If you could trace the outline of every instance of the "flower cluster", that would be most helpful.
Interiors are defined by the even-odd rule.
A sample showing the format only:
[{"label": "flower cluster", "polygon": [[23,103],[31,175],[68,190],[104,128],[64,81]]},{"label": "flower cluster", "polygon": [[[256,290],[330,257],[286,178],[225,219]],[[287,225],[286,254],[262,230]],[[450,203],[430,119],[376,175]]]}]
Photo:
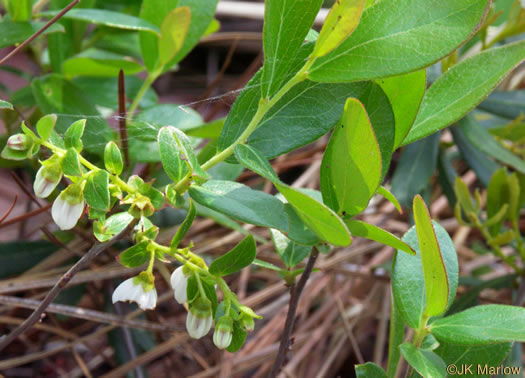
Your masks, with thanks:
[{"label": "flower cluster", "polygon": [[[143,310],[155,309],[157,301],[157,294],[153,269],[156,261],[168,262],[170,257],[183,264],[173,272],[170,281],[175,300],[187,308],[186,326],[190,337],[198,339],[206,336],[215,324],[213,339],[216,346],[221,349],[240,348],[247,332],[254,330],[254,318],[259,318],[250,308],[241,305],[220,274],[212,274],[203,259],[191,252],[191,246],[180,249],[178,245],[193,222],[196,212],[193,202],[189,202],[188,216],[168,247],[154,242],[160,230],[147,218],[165,206],[167,196],[171,205],[179,207],[186,203],[182,192],[173,192],[174,183],[166,188],[166,196],[149,182],[144,182],[140,177],[132,175],[126,182],[120,178],[124,168],[122,156],[116,143],[111,141],[106,144],[103,156],[105,169],[100,168],[81,156],[83,149],[82,137],[87,120],[80,120],[73,123],[61,138],[53,129],[58,118],[54,114],[42,118],[36,125],[38,135],[22,123],[22,133],[11,136],[1,154],[3,158],[17,160],[32,158],[44,146],[52,153],[41,162],[34,181],[34,193],[41,198],[54,198],[51,210],[52,218],[61,230],[70,230],[74,228],[88,209],[89,218],[94,220],[93,231],[96,238],[103,243],[123,231],[134,222],[133,233],[134,245],[120,254],[117,260],[124,266],[134,268],[147,264],[146,269],[136,276],[123,281],[114,291],[112,297],[113,304],[120,301],[134,302]],[[124,207],[123,211],[107,217],[107,213],[117,204]],[[164,128],[162,132],[168,132],[170,139],[175,131],[179,133],[177,137],[184,141],[186,137],[179,131]],[[217,288],[221,289],[223,301],[218,303],[216,292]],[[58,193],[54,192],[64,183],[65,187]]]}]

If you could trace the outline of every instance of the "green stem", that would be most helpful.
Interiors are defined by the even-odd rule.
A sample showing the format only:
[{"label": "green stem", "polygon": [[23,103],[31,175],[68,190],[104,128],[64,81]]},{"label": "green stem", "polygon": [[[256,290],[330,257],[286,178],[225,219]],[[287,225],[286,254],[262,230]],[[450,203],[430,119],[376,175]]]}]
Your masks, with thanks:
[{"label": "green stem", "polygon": [[138,107],[141,100],[147,91],[160,74],[162,70],[156,70],[150,73],[149,73],[139,90],[132,103],[128,111],[128,115],[127,119],[128,121],[132,119],[133,115]]},{"label": "green stem", "polygon": [[197,280],[198,288],[200,293],[203,298],[207,298],[207,296],[202,284],[201,279],[199,273],[195,272],[196,282]]},{"label": "green stem", "polygon": [[155,261],[155,249],[152,249],[149,263],[146,271],[150,274],[153,274],[153,270]]},{"label": "green stem", "polygon": [[[238,138],[228,147],[202,165],[202,169],[208,170],[226,159],[234,153],[235,147],[239,144],[245,143],[251,134],[254,132],[261,121],[267,113],[290,89],[307,78],[309,68],[314,63],[314,59],[307,61],[303,67],[270,99],[261,99],[256,112],[246,128]],[[190,179],[188,176],[176,184],[175,190],[178,191],[187,186]]]}]

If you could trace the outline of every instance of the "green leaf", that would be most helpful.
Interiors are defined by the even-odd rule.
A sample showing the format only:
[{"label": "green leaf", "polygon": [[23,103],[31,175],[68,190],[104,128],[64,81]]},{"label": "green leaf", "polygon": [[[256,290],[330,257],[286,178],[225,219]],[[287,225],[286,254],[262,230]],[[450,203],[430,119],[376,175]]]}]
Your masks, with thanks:
[{"label": "green leaf", "polygon": [[[377,84],[369,82],[342,84],[320,84],[309,81],[305,81],[295,86],[276,103],[261,121],[258,127],[248,138],[247,144],[257,149],[268,159],[272,158],[312,142],[332,129],[340,120],[346,102],[349,97],[357,98],[363,103],[369,116],[380,146],[384,146],[383,167],[385,171],[388,167],[392,151],[394,137],[394,117],[388,99]],[[223,150],[229,146],[241,135],[254,115],[261,97],[261,92],[258,87],[261,76],[259,72],[247,85],[235,102],[227,118],[219,140],[219,150]]]},{"label": "green leaf", "polygon": [[108,211],[110,206],[109,177],[108,173],[104,170],[98,170],[91,173],[88,177],[84,190],[84,194],[87,204],[97,210],[101,210]]},{"label": "green leaf", "polygon": [[[490,181],[487,189],[486,210],[488,219],[494,217],[504,205],[509,197],[507,178],[507,172],[505,168],[501,168],[494,173]],[[496,222],[489,227],[489,231],[492,236],[496,236],[500,233],[502,225],[505,219],[504,218],[497,222]]]},{"label": "green leaf", "polygon": [[83,147],[82,139],[81,139],[84,132],[85,127],[86,123],[86,119],[82,119],[77,121],[76,121],[69,126],[64,135],[64,143],[66,148],[73,148],[80,152]]},{"label": "green leaf", "polygon": [[[0,24],[0,48],[8,47],[22,42],[28,39],[45,25],[45,22],[17,22],[9,21],[4,19]],[[43,34],[47,34],[60,32],[64,32],[64,27],[57,23],[50,26]]]},{"label": "green leaf", "polygon": [[500,165],[491,159],[484,153],[483,153],[473,145],[459,127],[455,126],[450,128],[454,141],[467,165],[475,172],[478,179],[484,187],[487,187],[491,177],[495,171],[501,167]]},{"label": "green leaf", "polygon": [[88,118],[83,138],[84,146],[89,152],[102,153],[105,145],[108,141],[113,139],[114,132],[102,117],[95,106],[84,96],[79,88],[59,75],[53,74],[34,78],[31,84],[34,96],[42,112],[49,113],[61,114],[55,127],[56,131],[60,133],[64,133],[73,121],[85,118]]},{"label": "green leaf", "polygon": [[356,215],[365,209],[380,184],[382,173],[381,151],[368,115],[363,105],[357,99],[349,98],[346,103],[341,123],[335,128],[325,152],[321,168],[321,188],[324,202],[341,215]]},{"label": "green leaf", "polygon": [[276,198],[261,191],[253,190],[243,184],[227,181],[211,180],[200,186],[192,185],[189,190],[189,194],[194,200],[202,205],[228,215],[243,222],[253,224],[264,227],[275,228],[283,230],[287,230],[287,222],[282,215],[284,211],[282,202]]},{"label": "green leaf", "polygon": [[184,178],[188,171],[188,167],[185,161],[182,160],[177,142],[170,127],[163,127],[159,132],[158,137],[159,151],[162,164],[166,173],[175,183],[179,182],[183,178]]},{"label": "green leaf", "polygon": [[484,345],[496,343],[517,341],[521,342],[525,342],[525,308],[516,306],[504,305],[484,305],[474,307],[447,317],[434,321],[430,326],[430,331],[438,340],[459,345]]},{"label": "green leaf", "polygon": [[129,248],[120,254],[117,259],[122,265],[129,268],[133,268],[138,267],[144,264],[148,261],[151,256],[151,252],[148,251],[147,248],[149,241],[145,240]]},{"label": "green leaf", "polygon": [[13,110],[13,105],[10,103],[6,101],[0,100],[0,109],[8,109]]},{"label": "green leaf", "polygon": [[387,376],[383,369],[379,366],[373,363],[369,362],[366,362],[368,363],[355,365],[355,369],[356,375],[357,378],[382,378],[382,377],[386,378]]},{"label": "green leaf", "polygon": [[393,234],[374,225],[358,220],[346,220],[345,223],[352,235],[376,241],[415,256],[414,250],[410,246]]},{"label": "green leaf", "polygon": [[187,33],[190,26],[191,12],[189,7],[186,6],[177,8],[169,12],[162,23],[161,28],[161,36],[159,40],[159,62],[161,66],[168,64],[176,55],[182,47]]},{"label": "green leaf", "polygon": [[449,289],[447,273],[436,235],[429,212],[422,197],[418,195],[414,198],[413,209],[414,218],[421,254],[422,265],[425,283],[426,303],[424,313],[429,316],[435,316],[440,315],[446,310],[449,296]]},{"label": "green leaf", "polygon": [[[64,19],[68,19],[87,22],[112,28],[122,29],[126,30],[143,31],[154,33],[158,35],[160,32],[159,28],[149,22],[134,16],[129,15],[124,13],[100,9],[72,9],[63,16]],[[58,14],[58,11],[47,11],[39,14],[44,17],[53,17]]]},{"label": "green leaf", "polygon": [[322,240],[337,246],[348,246],[352,240],[349,232],[346,226],[338,215],[325,205],[306,194],[281,183],[275,183],[276,188],[280,191],[297,213],[303,222]]},{"label": "green leaf", "polygon": [[80,76],[101,77],[117,77],[121,69],[127,75],[132,75],[137,73],[143,71],[144,67],[140,64],[127,56],[107,51],[92,48],[83,51],[64,61],[62,65],[62,73],[68,77]]},{"label": "green leaf", "polygon": [[196,208],[192,200],[190,198],[189,202],[189,206],[188,211],[186,217],[182,223],[179,227],[171,242],[170,247],[172,249],[176,249],[179,245],[190,228],[195,218],[196,214]]},{"label": "green leaf", "polygon": [[337,0],[330,10],[324,22],[311,57],[320,57],[325,55],[339,46],[355,29],[358,25],[367,0]]},{"label": "green leaf", "polygon": [[174,58],[169,64],[169,66],[173,66],[181,61],[197,44],[206,31],[210,23],[213,19],[218,0],[179,0],[178,6],[182,7],[186,6],[190,8],[191,14],[191,22],[182,47]]},{"label": "green leaf", "polygon": [[196,157],[191,143],[189,139],[184,132],[176,128],[169,126],[169,128],[173,133],[173,135],[177,143],[179,151],[183,153],[191,167],[193,175],[199,177],[203,179],[208,179],[209,175],[202,169]]},{"label": "green leaf", "polygon": [[111,173],[117,175],[117,176],[121,174],[123,170],[123,161],[121,153],[118,147],[115,142],[112,141],[107,143],[104,152],[104,161],[106,169]]},{"label": "green leaf", "polygon": [[244,144],[237,144],[234,149],[235,155],[240,164],[256,173],[265,178],[273,182],[280,182],[279,178],[275,172],[272,167],[262,153],[254,148]]},{"label": "green leaf", "polygon": [[233,324],[232,341],[226,350],[231,353],[233,353],[239,350],[244,344],[247,335],[245,331],[240,326],[238,321],[234,321]]},{"label": "green leaf", "polygon": [[79,159],[79,155],[76,149],[72,148],[68,148],[66,153],[62,161],[62,170],[65,175],[76,176],[81,176],[82,172],[81,165]]},{"label": "green leaf", "polygon": [[287,273],[288,271],[278,267],[277,266],[273,264],[262,260],[256,259],[254,259],[252,263],[252,264],[263,268],[268,269],[279,272],[283,273]]},{"label": "green leaf", "polygon": [[478,108],[496,115],[513,120],[521,116],[520,115],[525,113],[525,90],[515,90],[513,91],[495,91],[488,96],[489,97],[479,104]]},{"label": "green leaf", "polygon": [[392,179],[392,186],[391,190],[403,208],[410,207],[413,197],[417,194],[421,193],[427,186],[436,168],[439,144],[439,133],[433,135],[409,145],[404,149],[402,153]]},{"label": "green leaf", "polygon": [[[412,249],[416,251],[416,256],[397,252],[394,259],[392,273],[392,290],[395,304],[401,316],[407,325],[414,329],[418,329],[425,306],[425,283],[421,259],[421,252],[418,241],[416,228],[412,227],[405,235],[402,240],[409,245]],[[448,306],[450,306],[455,296],[458,280],[458,264],[456,252],[453,243],[445,229],[435,221],[433,224],[435,232],[444,262],[446,267],[449,290],[448,302]]]},{"label": "green leaf", "polygon": [[381,195],[387,199],[387,200],[393,204],[400,214],[404,213],[403,212],[400,204],[396,197],[387,189],[383,186],[380,186],[377,191],[377,193]]},{"label": "green leaf", "polygon": [[431,351],[419,349],[410,343],[405,343],[400,346],[401,352],[407,361],[421,376],[431,378],[446,378],[446,365],[442,359],[435,353]]},{"label": "green leaf", "polygon": [[216,259],[209,265],[209,272],[214,275],[220,276],[224,276],[235,273],[248,266],[249,266],[256,256],[256,245],[253,237],[249,235],[230,251]]},{"label": "green leaf", "polygon": [[210,180],[201,186],[193,185],[189,188],[189,194],[197,203],[233,218],[243,222],[269,228],[280,229],[291,239],[301,244],[311,245],[316,244],[318,240],[301,220],[290,205],[284,204],[277,198],[261,191],[254,190],[242,184],[230,181]]},{"label": "green leaf", "polygon": [[57,116],[55,114],[51,114],[43,117],[38,121],[36,125],[36,129],[40,137],[43,141],[47,141],[51,135],[53,129],[57,120]]},{"label": "green leaf", "polygon": [[440,2],[437,10],[434,0],[407,0],[405,1],[379,1],[364,11],[358,26],[352,34],[338,47],[323,57],[316,60],[309,73],[309,77],[313,80],[323,82],[343,82],[374,79],[387,76],[392,76],[414,71],[432,64],[450,53],[466,40],[480,24],[489,4],[489,0],[445,0]]},{"label": "green leaf", "polygon": [[291,0],[267,0],[265,5],[263,36],[264,63],[263,68],[261,86],[262,98],[271,98],[289,78],[288,74],[293,64],[293,59],[289,59],[298,53],[308,33],[323,2],[322,0],[301,1]]},{"label": "green leaf", "polygon": [[[386,94],[392,106],[395,118],[395,131],[394,150],[401,144],[409,132],[415,120],[426,89],[426,70],[420,70],[408,74],[392,77],[380,79],[377,82]],[[410,88],[410,90],[405,89]]]},{"label": "green leaf", "polygon": [[[135,218],[127,212],[122,212],[113,215],[106,219],[103,223],[98,231],[94,232],[95,236],[98,240],[102,242],[107,241],[124,230],[131,222]],[[96,227],[93,228],[96,230]]]},{"label": "green leaf", "polygon": [[[179,0],[150,0],[148,1],[143,1],[140,12],[140,17],[143,19],[160,28],[168,13],[176,8]],[[139,32],[141,54],[145,65],[150,73],[156,67],[159,54],[159,37],[147,32]]]},{"label": "green leaf", "polygon": [[14,21],[26,21],[30,19],[32,14],[32,0],[7,0],[7,9],[9,13],[10,18]]},{"label": "green leaf", "polygon": [[[472,377],[485,377],[489,378],[493,374],[482,374],[484,367],[496,367],[501,365],[511,348],[511,343],[503,343],[479,346],[472,346],[456,345],[448,343],[441,343],[438,349],[434,352],[439,355],[447,365],[456,365],[460,370],[462,366],[471,367],[464,375]],[[473,374],[467,374],[471,372]]]},{"label": "green leaf", "polygon": [[[293,268],[297,265],[304,260],[305,257],[309,255],[312,249],[311,246],[306,246],[297,244],[292,241],[281,232],[274,229],[270,229],[273,244],[275,248],[281,259],[287,268]],[[282,269],[278,268],[279,272]]]},{"label": "green leaf", "polygon": [[474,146],[482,152],[494,158],[499,161],[512,167],[518,171],[525,174],[525,161],[515,155],[501,144],[482,126],[475,121],[471,116],[467,116],[460,121],[458,126],[465,136],[472,144]]},{"label": "green leaf", "polygon": [[448,126],[462,117],[483,100],[512,69],[525,59],[525,40],[496,48],[487,50],[466,59],[453,67],[435,81],[433,85],[428,89],[424,97],[413,127],[402,144],[407,144],[431,134]]}]

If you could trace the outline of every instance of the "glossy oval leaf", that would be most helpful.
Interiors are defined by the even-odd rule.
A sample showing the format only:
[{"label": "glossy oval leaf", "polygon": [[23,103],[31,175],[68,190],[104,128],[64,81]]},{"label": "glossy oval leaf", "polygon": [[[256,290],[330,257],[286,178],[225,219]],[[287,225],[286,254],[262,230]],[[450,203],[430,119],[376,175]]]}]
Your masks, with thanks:
[{"label": "glossy oval leaf", "polygon": [[305,224],[322,240],[337,246],[348,246],[351,242],[351,236],[346,226],[338,215],[329,208],[303,192],[296,190],[284,184],[279,183],[275,183],[276,188],[280,191],[296,211],[298,215]]},{"label": "glossy oval leaf", "polygon": [[415,255],[415,251],[410,246],[393,234],[374,225],[358,220],[346,220],[345,223],[353,236],[357,236],[371,240],[373,240],[392,247],[412,255]]},{"label": "glossy oval leaf", "polygon": [[355,372],[357,378],[386,378],[387,376],[384,370],[379,366],[370,362],[366,362],[368,363],[355,365]]},{"label": "glossy oval leaf", "polygon": [[179,148],[171,127],[163,127],[159,130],[158,137],[158,143],[161,162],[167,175],[176,183],[185,177],[188,171],[188,167],[185,161],[181,158]]},{"label": "glossy oval leaf", "polygon": [[[129,15],[124,13],[101,9],[88,9],[73,9],[67,12],[62,18],[86,22],[109,27],[114,28],[130,30],[143,31],[159,34],[160,32],[159,28],[151,23],[137,17]],[[57,11],[41,12],[41,16],[46,17],[53,17],[60,12]]]},{"label": "glossy oval leaf", "polygon": [[355,215],[364,210],[380,184],[382,169],[381,153],[378,142],[364,106],[357,99],[349,98],[346,103],[340,124],[336,126],[324,155],[321,168],[321,190],[323,194],[323,200],[340,215]]},{"label": "glossy oval leaf", "polygon": [[297,54],[306,37],[324,0],[267,0],[265,3],[265,12],[263,32],[263,39],[264,61],[261,85],[262,98],[269,98],[275,94],[285,81],[291,78],[288,74],[293,62],[290,58]]},{"label": "glossy oval leaf", "polygon": [[107,171],[103,170],[98,170],[91,173],[88,177],[84,190],[84,196],[86,201],[89,206],[97,210],[108,211],[110,206],[109,177]]},{"label": "glossy oval leaf", "polygon": [[131,268],[139,267],[147,262],[151,256],[151,252],[148,251],[147,248],[149,241],[145,240],[135,245],[122,252],[117,258],[118,262],[126,267]]},{"label": "glossy oval leaf", "polygon": [[208,179],[209,175],[202,169],[196,156],[193,148],[192,144],[186,134],[182,131],[172,126],[168,126],[169,130],[171,130],[176,141],[179,149],[185,156],[192,170],[194,176],[197,176],[203,179]]},{"label": "glossy oval leaf", "polygon": [[120,54],[92,48],[81,52],[64,61],[62,65],[62,73],[68,77],[84,76],[95,77],[117,77],[121,69],[127,75],[132,75],[144,70],[143,66],[129,57]]},{"label": "glossy oval leaf", "polygon": [[497,48],[490,49],[468,58],[453,67],[435,81],[433,85],[427,90],[412,129],[402,144],[407,144],[422,138],[448,126],[462,117],[482,101],[512,69],[525,59],[525,41],[520,41]]},{"label": "glossy oval leaf", "polygon": [[219,0],[179,0],[178,7],[189,7],[191,14],[191,22],[182,46],[176,55],[167,66],[173,66],[179,62],[195,47],[207,30],[214,16],[218,1]]},{"label": "glossy oval leaf", "polygon": [[[0,24],[0,48],[8,47],[24,41],[31,37],[35,33],[39,31],[45,24],[45,22],[19,22],[9,21],[4,19]],[[44,35],[52,33],[63,32],[65,31],[64,27],[59,23],[55,23],[43,32]]]},{"label": "glossy oval leaf", "polygon": [[212,275],[223,276],[235,273],[250,265],[256,256],[256,245],[253,237],[250,235],[244,239],[235,247],[224,255],[216,259],[210,264],[209,271]]},{"label": "glossy oval leaf", "polygon": [[[140,18],[147,21],[160,28],[168,13],[176,8],[179,1],[177,0],[150,0],[142,2],[140,13]],[[159,38],[158,36],[148,32],[140,32],[139,35],[141,54],[145,65],[150,73],[154,69],[157,63],[159,54]]]},{"label": "glossy oval leaf", "polygon": [[36,125],[36,129],[39,135],[43,141],[47,141],[51,135],[58,117],[54,114],[50,114],[43,117],[38,121]]},{"label": "glossy oval leaf", "polygon": [[248,145],[242,144],[238,144],[235,148],[234,152],[236,157],[240,164],[256,173],[265,178],[273,182],[278,182],[279,178],[268,161],[261,152],[252,147]]},{"label": "glossy oval leaf", "polygon": [[414,198],[413,209],[414,219],[420,248],[422,265],[425,284],[426,303],[424,313],[429,316],[434,316],[442,314],[447,307],[449,295],[449,289],[447,273],[441,252],[429,212],[422,197],[418,195]]},{"label": "glossy oval leaf", "polygon": [[[357,98],[364,104],[373,126],[380,145],[384,146],[383,167],[388,168],[394,140],[394,116],[388,99],[381,89],[377,84],[368,82],[341,84],[321,84],[309,81],[305,81],[295,86],[272,107],[248,139],[247,144],[254,147],[269,159],[280,155],[312,142],[332,129],[340,120],[346,102],[349,97]],[[219,150],[223,150],[232,144],[243,132],[254,115],[261,97],[259,86],[261,76],[259,72],[247,85],[235,102],[224,124],[219,141]]]},{"label": "glossy oval leaf", "polygon": [[525,342],[525,308],[516,306],[504,305],[484,305],[473,307],[469,309],[435,321],[430,326],[430,330],[437,339],[452,343],[458,345],[486,345],[495,343],[516,341],[521,342]]},{"label": "glossy oval leaf", "polygon": [[162,66],[168,64],[170,60],[172,60],[182,47],[191,22],[191,12],[189,7],[185,6],[186,7],[178,7],[167,14],[161,26],[161,36],[159,40],[159,45],[158,49],[159,53],[159,61]]},{"label": "glossy oval leaf", "polygon": [[380,79],[376,81],[381,87],[387,96],[392,106],[395,118],[395,131],[394,150],[400,145],[408,134],[415,120],[426,89],[426,70],[421,70],[403,75]]},{"label": "glossy oval leaf", "polygon": [[273,244],[277,253],[287,268],[292,268],[294,267],[304,260],[305,257],[308,256],[312,249],[311,246],[300,245],[294,242],[287,237],[281,232],[272,228],[270,231],[272,239]]},{"label": "glossy oval leaf", "polygon": [[431,378],[444,378],[447,376],[446,369],[446,365],[442,359],[438,355],[431,351],[418,349],[417,347],[410,343],[405,343],[400,346],[401,352],[407,361],[421,376]]},{"label": "glossy oval leaf", "polygon": [[405,0],[403,1],[379,1],[364,11],[359,24],[355,30],[340,46],[323,57],[316,60],[309,73],[309,78],[321,82],[344,82],[373,79],[407,73],[428,66],[447,55],[468,39],[481,23],[489,4],[489,0],[444,0],[437,2],[433,0]]},{"label": "glossy oval leaf", "polygon": [[325,55],[340,45],[355,29],[359,22],[367,0],[336,0],[329,12],[324,22],[312,54],[313,57],[320,57]]},{"label": "glossy oval leaf", "polygon": [[[425,306],[425,284],[421,259],[421,253],[418,240],[415,225],[405,234],[402,240],[406,243],[416,252],[416,256],[397,252],[394,259],[392,273],[392,289],[395,305],[405,323],[413,329],[417,329],[419,325]],[[446,268],[449,288],[449,293],[447,307],[451,305],[455,295],[458,282],[458,262],[456,252],[453,243],[445,229],[435,221],[433,223],[434,228]]]}]

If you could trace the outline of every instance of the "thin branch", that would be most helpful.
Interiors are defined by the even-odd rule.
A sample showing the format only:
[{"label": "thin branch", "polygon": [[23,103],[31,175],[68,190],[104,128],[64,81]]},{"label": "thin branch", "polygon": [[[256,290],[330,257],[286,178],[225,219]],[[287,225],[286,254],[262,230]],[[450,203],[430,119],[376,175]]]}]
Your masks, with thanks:
[{"label": "thin branch", "polygon": [[41,319],[41,316],[47,308],[54,300],[57,296],[67,285],[73,276],[87,265],[101,253],[111,247],[114,243],[120,239],[128,232],[129,227],[107,242],[95,245],[75,264],[60,278],[52,289],[48,293],[40,304],[26,320],[9,334],[0,339],[0,352],[4,349],[19,336]]},{"label": "thin branch", "polygon": [[22,215],[16,217],[4,222],[0,224],[0,228],[3,228],[22,221],[26,219],[41,213],[48,211],[52,206],[51,202],[50,204]]},{"label": "thin branch", "polygon": [[285,359],[290,342],[290,338],[294,324],[296,312],[300,297],[313,269],[319,253],[315,247],[312,252],[302,275],[297,285],[293,285],[290,290],[290,301],[287,315],[284,328],[281,339],[278,353],[269,377],[277,377],[278,374]]},{"label": "thin branch", "polygon": [[[185,327],[175,325],[154,323],[149,321],[128,319],[120,314],[117,315],[68,305],[56,304],[50,303],[45,311],[49,313],[54,313],[69,316],[80,319],[101,323],[146,330],[163,332],[182,331]],[[17,297],[0,295],[0,303],[4,305],[31,309],[35,309],[39,307],[41,302],[37,300]]]},{"label": "thin branch", "polygon": [[0,218],[0,224],[8,217],[12,210],[13,210],[18,198],[18,195],[15,195],[15,197],[11,205],[4,215]]},{"label": "thin branch", "polygon": [[57,21],[66,13],[70,10],[81,1],[79,0],[74,0],[50,20],[40,29],[13,50],[10,53],[0,60],[0,64],[2,64],[15,54],[26,46],[39,36],[52,25]]},{"label": "thin branch", "polygon": [[130,161],[128,147],[127,121],[126,116],[126,102],[124,70],[123,72],[122,68],[119,72],[118,81],[118,101],[119,123],[119,127],[121,146],[123,150],[124,154],[124,162],[126,168],[130,167]]}]

